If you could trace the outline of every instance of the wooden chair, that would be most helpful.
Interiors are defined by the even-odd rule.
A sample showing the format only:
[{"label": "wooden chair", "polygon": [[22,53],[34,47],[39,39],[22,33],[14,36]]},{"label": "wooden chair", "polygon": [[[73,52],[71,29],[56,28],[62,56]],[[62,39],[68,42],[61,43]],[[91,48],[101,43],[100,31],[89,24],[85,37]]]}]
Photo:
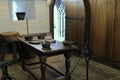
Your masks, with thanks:
[{"label": "wooden chair", "polygon": [[1,54],[0,60],[3,61],[4,61],[5,55],[6,51],[7,53],[7,49],[8,43],[7,42],[1,34],[0,35],[0,46],[1,44],[0,49],[0,56]]},{"label": "wooden chair", "polygon": [[1,34],[1,42],[0,40],[1,44],[0,42],[1,46],[2,44],[1,49],[1,61],[4,61],[5,60],[5,56],[8,52],[9,48],[10,50],[9,45],[11,45],[11,47],[13,55],[13,62],[16,63],[17,59],[17,50],[16,52],[17,48],[17,36],[19,36],[19,33],[14,31],[9,31],[11,32],[5,32]]}]

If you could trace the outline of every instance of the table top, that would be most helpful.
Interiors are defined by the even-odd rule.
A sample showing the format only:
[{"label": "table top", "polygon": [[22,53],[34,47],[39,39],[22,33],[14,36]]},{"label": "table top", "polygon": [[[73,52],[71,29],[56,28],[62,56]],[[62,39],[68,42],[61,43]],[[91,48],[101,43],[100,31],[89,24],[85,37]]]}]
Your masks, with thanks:
[{"label": "table top", "polygon": [[51,43],[50,48],[50,49],[43,48],[41,44],[40,43],[38,44],[30,44],[29,41],[25,41],[25,39],[23,38],[18,38],[19,41],[26,45],[39,52],[41,52],[41,55],[43,53],[45,55],[51,55],[56,53],[56,55],[59,54],[64,54],[65,52],[74,51],[72,50],[76,50],[79,48],[77,46],[73,45],[72,45],[68,47],[69,46],[64,46],[64,44],[63,43],[59,41],[55,41],[55,43]]}]

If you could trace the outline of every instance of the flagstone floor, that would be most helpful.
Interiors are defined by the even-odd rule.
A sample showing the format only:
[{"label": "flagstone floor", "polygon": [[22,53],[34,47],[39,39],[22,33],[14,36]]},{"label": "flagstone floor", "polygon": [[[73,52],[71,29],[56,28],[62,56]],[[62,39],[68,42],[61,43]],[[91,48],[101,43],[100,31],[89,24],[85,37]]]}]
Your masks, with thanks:
[{"label": "flagstone floor", "polygon": [[[92,80],[120,80],[120,70],[115,69],[110,67],[96,62],[91,60],[89,63],[89,76],[88,74],[89,78],[87,79]],[[74,56],[72,56],[71,59],[71,70],[75,64],[78,60],[80,60],[78,64],[77,62],[77,66],[71,75],[72,75],[72,80],[86,80],[86,64],[84,60],[85,59],[81,59]],[[33,77],[30,77],[32,76],[23,70],[22,69],[20,65],[20,62],[16,63],[18,64],[12,64],[8,67],[8,71],[11,76],[16,78],[16,80],[34,80]],[[62,55],[57,56],[48,58],[47,63],[53,66],[59,70],[63,72],[65,71],[64,60],[64,56]],[[60,77],[60,75],[49,68],[47,66],[46,73],[46,80],[54,80],[59,77]],[[38,77],[41,77],[40,70],[40,65],[38,64],[34,66],[29,67],[38,75],[40,76]],[[13,55],[9,54],[6,56],[6,60],[4,61],[8,62],[12,60],[12,56]],[[31,61],[38,61],[38,57],[36,57],[32,60]],[[2,76],[2,72],[0,68],[0,77]],[[30,60],[28,61],[30,62]]]}]

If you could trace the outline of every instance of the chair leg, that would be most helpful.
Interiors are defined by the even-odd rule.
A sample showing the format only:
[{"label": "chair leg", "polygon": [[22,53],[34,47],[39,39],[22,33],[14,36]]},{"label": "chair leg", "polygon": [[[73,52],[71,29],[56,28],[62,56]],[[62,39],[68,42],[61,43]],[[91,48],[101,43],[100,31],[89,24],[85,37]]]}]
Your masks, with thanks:
[{"label": "chair leg", "polygon": [[14,42],[12,43],[13,51],[13,62],[16,63],[17,61],[17,56],[16,47],[16,43]]},{"label": "chair leg", "polygon": [[3,47],[2,45],[1,54],[1,61],[3,62],[5,60],[5,56],[7,52],[7,48],[8,48],[6,44],[5,43]]},{"label": "chair leg", "polygon": [[[7,54],[9,47],[8,48],[9,44],[7,43],[6,43],[1,46],[1,50],[0,51],[1,51],[1,55],[0,59],[3,63],[5,59],[5,57],[6,53]],[[15,42],[12,42],[12,48],[13,54],[12,52],[13,56],[13,63],[16,63],[17,61],[17,54],[16,47],[17,47]]]}]

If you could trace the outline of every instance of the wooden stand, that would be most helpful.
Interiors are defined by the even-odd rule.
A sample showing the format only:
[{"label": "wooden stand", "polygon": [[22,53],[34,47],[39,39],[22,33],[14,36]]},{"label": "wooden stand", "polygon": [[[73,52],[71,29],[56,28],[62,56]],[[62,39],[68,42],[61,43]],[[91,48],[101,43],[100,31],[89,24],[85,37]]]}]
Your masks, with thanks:
[{"label": "wooden stand", "polygon": [[5,39],[5,40],[10,41],[16,41],[18,36],[19,36],[19,32],[13,31],[10,31],[6,32],[2,33],[2,34]]},{"label": "wooden stand", "polygon": [[15,42],[17,41],[17,37],[19,36],[19,33],[15,31],[10,31],[2,33],[2,35],[4,39],[4,40],[7,42],[3,43],[2,49],[3,49],[1,57],[1,61],[4,61],[5,57],[5,54],[9,51],[7,50],[9,47],[9,42],[11,44],[13,53],[13,60],[15,63],[17,59],[17,55],[16,50],[17,46]]}]

